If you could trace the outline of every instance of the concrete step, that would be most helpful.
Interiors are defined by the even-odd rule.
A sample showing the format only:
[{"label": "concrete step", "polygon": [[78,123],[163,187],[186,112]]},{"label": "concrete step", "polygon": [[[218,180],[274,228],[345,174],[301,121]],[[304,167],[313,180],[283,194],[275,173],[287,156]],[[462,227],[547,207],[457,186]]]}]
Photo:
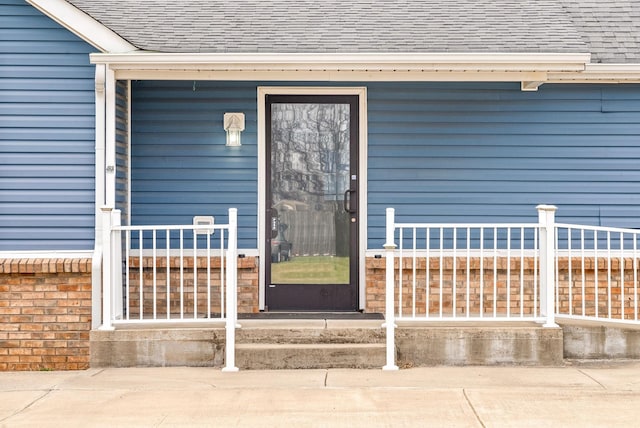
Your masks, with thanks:
[{"label": "concrete step", "polygon": [[355,321],[351,320],[248,320],[240,320],[241,327],[236,332],[236,344],[259,344],[264,343],[287,344],[376,344],[385,343],[385,332],[381,327],[382,322],[378,320]]},{"label": "concrete step", "polygon": [[258,370],[271,369],[315,369],[338,368],[379,368],[385,365],[385,345],[381,343],[328,343],[322,344],[272,343],[242,343],[236,345],[236,365],[241,369],[254,369]]}]

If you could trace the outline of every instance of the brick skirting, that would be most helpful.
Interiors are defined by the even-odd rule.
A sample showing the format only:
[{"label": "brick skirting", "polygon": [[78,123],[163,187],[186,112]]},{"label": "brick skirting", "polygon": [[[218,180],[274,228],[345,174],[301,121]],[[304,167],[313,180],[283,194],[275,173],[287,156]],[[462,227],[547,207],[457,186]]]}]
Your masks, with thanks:
[{"label": "brick skirting", "polygon": [[[193,318],[194,302],[194,261],[192,257],[185,257],[182,261],[182,270],[180,257],[170,256],[169,261],[169,280],[167,285],[167,259],[163,257],[156,258],[156,267],[154,276],[153,258],[145,256],[142,260],[142,289],[141,291],[140,258],[130,257],[128,313],[132,319],[140,319],[140,307],[142,306],[143,318],[149,318],[154,312],[158,318],[167,318],[167,292],[169,296],[169,312],[171,318],[180,318],[180,302],[184,303],[182,314],[185,318]],[[220,257],[211,257],[208,267],[206,257],[198,257],[196,270],[197,304],[198,317],[206,317],[208,312],[214,316],[219,316],[221,309],[221,296],[220,282],[221,276]],[[238,257],[238,313],[255,313],[259,311],[259,294],[258,257]]]},{"label": "brick skirting", "polygon": [[0,371],[51,370],[70,370],[85,369],[89,367],[89,335],[91,327],[91,259],[0,259]]},{"label": "brick skirting", "polygon": [[[490,316],[495,312],[499,316],[540,313],[539,305],[535,303],[539,296],[539,273],[535,273],[538,260],[531,257],[519,258],[485,257],[481,272],[479,257],[471,257],[469,261],[469,299],[467,307],[467,261],[464,256],[456,259],[456,281],[455,310],[453,291],[453,257],[445,257],[442,262],[442,273],[439,257],[432,257],[429,264],[428,281],[426,261],[424,257],[416,259],[416,287],[415,312],[417,316],[424,315],[427,307],[427,281],[429,285],[428,295],[430,315],[438,315],[441,302],[444,316],[450,316],[454,313],[462,318],[468,313],[472,316],[480,316],[480,292],[482,288],[482,316]],[[558,313],[590,316],[611,317],[615,319],[634,319],[636,301],[634,278],[640,282],[640,262],[635,265],[638,270],[635,276],[633,258],[613,259],[609,262],[604,258],[599,258],[597,266],[593,257],[585,257],[583,266],[581,258],[560,257],[555,264],[558,276]],[[386,259],[366,258],[366,312],[385,312],[385,287]],[[403,314],[410,316],[414,311],[413,290],[413,262],[411,258],[404,258],[402,268]],[[395,259],[395,281],[399,282],[399,260]],[[399,301],[396,288],[396,310]],[[509,296],[509,309],[507,312],[507,296]],[[521,290],[524,296],[520,300]],[[610,271],[611,279],[607,279]]]}]

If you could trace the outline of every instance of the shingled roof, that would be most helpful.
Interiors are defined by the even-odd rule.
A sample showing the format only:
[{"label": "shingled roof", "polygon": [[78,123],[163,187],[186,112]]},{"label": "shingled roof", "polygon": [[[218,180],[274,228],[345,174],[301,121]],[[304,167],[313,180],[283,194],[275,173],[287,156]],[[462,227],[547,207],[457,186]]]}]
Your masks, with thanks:
[{"label": "shingled roof", "polygon": [[254,0],[202,0],[180,1],[158,0],[67,0],[72,4],[98,21],[138,48],[145,51],[181,53],[345,53],[364,52],[443,53],[592,53],[592,62],[640,63],[640,1],[636,0],[407,0],[352,0],[348,2],[333,0],[286,0],[276,1]]}]

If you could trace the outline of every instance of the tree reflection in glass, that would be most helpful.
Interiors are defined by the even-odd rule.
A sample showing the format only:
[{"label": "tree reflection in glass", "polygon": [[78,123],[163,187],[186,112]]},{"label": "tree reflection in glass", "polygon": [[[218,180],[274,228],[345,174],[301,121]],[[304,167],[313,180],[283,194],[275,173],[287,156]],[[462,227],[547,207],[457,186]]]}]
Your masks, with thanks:
[{"label": "tree reflection in glass", "polygon": [[317,284],[324,283],[349,284],[349,216],[343,208],[343,194],[349,188],[350,160],[350,104],[284,103],[273,103],[271,115],[271,205],[274,215],[271,221],[272,232],[271,255],[271,282],[275,284]]}]

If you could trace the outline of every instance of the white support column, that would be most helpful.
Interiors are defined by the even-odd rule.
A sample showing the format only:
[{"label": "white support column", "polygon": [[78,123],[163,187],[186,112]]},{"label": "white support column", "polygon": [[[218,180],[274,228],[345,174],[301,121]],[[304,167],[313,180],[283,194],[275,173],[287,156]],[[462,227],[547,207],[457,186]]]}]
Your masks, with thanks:
[{"label": "white support column", "polygon": [[394,271],[394,253],[396,246],[394,242],[395,224],[395,216],[393,208],[386,208],[386,241],[384,245],[386,261],[386,290],[385,313],[386,341],[386,364],[382,370],[389,371],[398,370],[398,366],[395,363],[395,315],[394,304],[395,298],[394,294],[395,290]]},{"label": "white support column", "polygon": [[114,71],[107,67],[105,73],[105,167],[104,171],[105,177],[105,205],[115,208],[116,182],[116,81]]},{"label": "white support column", "polygon": [[549,205],[540,205],[536,207],[539,217],[540,241],[540,311],[542,316],[546,317],[546,321],[543,327],[559,327],[555,322],[555,301],[554,303],[555,276],[555,214],[557,207]]},{"label": "white support column", "polygon": [[112,257],[111,232],[112,208],[105,205],[102,209],[102,233],[103,249],[102,292],[102,326],[98,329],[103,330],[113,330],[112,321],[112,298],[113,296],[112,281],[113,270],[112,265]]},{"label": "white support column", "polygon": [[227,254],[227,264],[226,307],[227,311],[226,316],[226,330],[225,353],[225,367],[221,370],[224,372],[237,372],[238,368],[235,365],[235,333],[237,321],[237,209],[229,208],[229,230]]},{"label": "white support column", "polygon": [[105,66],[97,63],[95,71],[95,190],[95,211],[94,218],[95,226],[94,241],[94,255],[92,265],[92,329],[97,329],[101,324],[101,302],[103,254],[102,237],[102,214],[101,207],[105,204],[104,193],[104,182],[105,166],[104,159],[105,137]]}]

